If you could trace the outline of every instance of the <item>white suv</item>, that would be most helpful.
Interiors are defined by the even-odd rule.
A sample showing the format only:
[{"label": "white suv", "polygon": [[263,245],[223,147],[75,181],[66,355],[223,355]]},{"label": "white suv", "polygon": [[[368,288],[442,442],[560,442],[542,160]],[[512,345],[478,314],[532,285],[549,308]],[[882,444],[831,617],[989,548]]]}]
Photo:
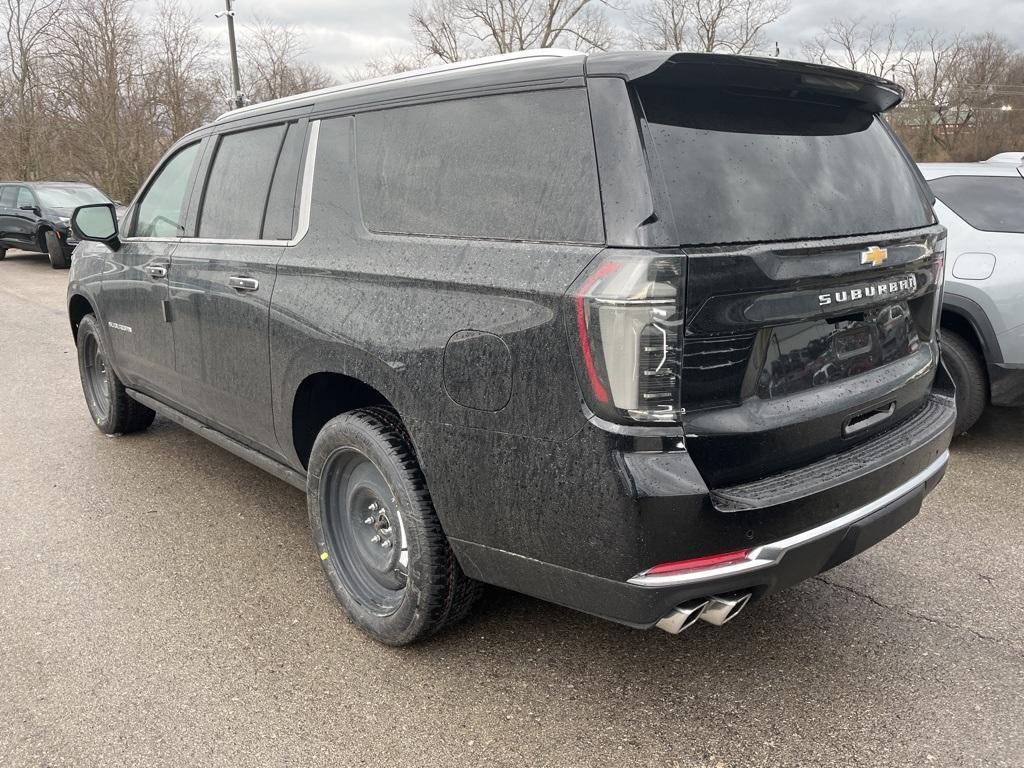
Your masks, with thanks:
[{"label": "white suv", "polygon": [[935,210],[940,222],[948,228],[945,292],[941,320],[943,358],[957,386],[957,432],[967,431],[980,416],[987,403],[1004,406],[1024,406],[1024,152],[1006,152],[979,163],[924,163],[919,166],[936,196]]}]

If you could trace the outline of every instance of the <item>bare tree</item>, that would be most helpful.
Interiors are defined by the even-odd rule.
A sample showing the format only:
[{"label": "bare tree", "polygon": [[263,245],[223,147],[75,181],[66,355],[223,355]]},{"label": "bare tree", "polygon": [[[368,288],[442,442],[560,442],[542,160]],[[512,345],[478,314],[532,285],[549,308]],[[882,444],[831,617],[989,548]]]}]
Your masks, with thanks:
[{"label": "bare tree", "polygon": [[429,65],[429,57],[422,51],[412,51],[402,52],[388,49],[370,58],[361,67],[349,69],[347,73],[349,80],[354,81],[365,80],[422,68]]},{"label": "bare tree", "polygon": [[132,0],[72,0],[64,23],[54,72],[61,82],[62,103],[67,111],[64,142],[75,150],[66,154],[71,168],[115,197],[121,199],[128,197],[150,170],[158,138],[155,116],[147,98],[144,65],[143,38],[135,18]]},{"label": "bare tree", "polygon": [[763,50],[765,29],[786,14],[790,8],[789,0],[650,0],[641,5],[633,14],[635,25],[633,41],[638,47],[660,50],[686,50],[704,52],[722,52],[736,54],[748,54]]},{"label": "bare tree", "polygon": [[295,27],[274,25],[257,17],[253,24],[245,28],[240,47],[240,55],[243,71],[243,89],[249,102],[264,101],[325,87],[334,83],[336,79],[320,66],[304,62],[303,57],[307,52],[308,48],[300,32]]},{"label": "bare tree", "polygon": [[214,55],[214,43],[201,29],[199,18],[190,9],[170,0],[162,0],[157,7],[156,18],[146,41],[150,56],[149,90],[168,142],[172,142],[185,133],[208,120],[222,103],[218,93],[220,85]]},{"label": "bare tree", "polygon": [[803,45],[804,57],[811,61],[865,72],[881,77],[892,77],[903,68],[920,45],[919,34],[916,30],[901,30],[901,18],[894,13],[886,22],[867,21],[863,18],[833,19],[814,38]]},{"label": "bare tree", "polygon": [[613,31],[601,6],[605,4],[599,0],[418,0],[410,15],[414,36],[420,51],[443,62],[451,62],[474,56],[560,46],[584,50],[604,50],[613,44]]},{"label": "bare tree", "polygon": [[999,142],[1020,142],[1012,130],[1019,118],[1013,114],[1024,94],[1024,57],[1005,40],[992,33],[973,37],[907,28],[893,15],[886,23],[868,22],[862,19],[833,19],[821,32],[803,46],[804,55],[812,61],[854,69],[894,80],[906,91],[904,101],[889,116],[890,122],[918,160],[980,159],[999,150]]},{"label": "bare tree", "polygon": [[65,11],[65,0],[3,0],[2,12],[5,29],[4,64],[5,98],[0,104],[0,114],[4,119],[6,137],[4,143],[10,143],[9,158],[14,167],[14,175],[26,179],[36,178],[42,171],[42,152],[49,126],[45,118],[43,91],[46,85],[44,67],[47,58],[48,42],[54,31],[60,29],[60,20]]}]

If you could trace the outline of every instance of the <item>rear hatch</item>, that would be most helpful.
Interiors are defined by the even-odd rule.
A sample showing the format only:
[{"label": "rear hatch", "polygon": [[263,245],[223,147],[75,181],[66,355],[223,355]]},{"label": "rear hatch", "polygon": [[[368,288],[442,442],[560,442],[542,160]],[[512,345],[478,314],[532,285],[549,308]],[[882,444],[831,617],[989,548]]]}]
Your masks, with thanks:
[{"label": "rear hatch", "polygon": [[857,100],[845,96],[842,81],[820,83],[782,70],[752,77],[741,66],[731,73],[672,63],[634,83],[659,210],[670,222],[685,256],[684,332],[678,381],[688,448],[711,487],[740,483],[799,466],[850,447],[894,426],[921,408],[928,397],[938,358],[935,331],[940,292],[944,241],[919,174],[876,111],[885,107],[859,91]]}]

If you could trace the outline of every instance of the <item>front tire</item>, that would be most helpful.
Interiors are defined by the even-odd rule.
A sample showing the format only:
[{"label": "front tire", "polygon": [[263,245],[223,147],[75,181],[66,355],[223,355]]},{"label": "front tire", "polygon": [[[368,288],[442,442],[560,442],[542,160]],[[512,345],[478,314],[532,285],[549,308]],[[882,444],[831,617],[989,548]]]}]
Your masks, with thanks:
[{"label": "front tire", "polygon": [[128,395],[123,384],[108,363],[109,357],[95,317],[89,313],[79,323],[77,339],[79,370],[87,406],[97,428],[104,434],[126,434],[144,430],[151,425],[155,417],[154,411],[134,400]]},{"label": "front tire", "polygon": [[979,420],[987,404],[988,394],[987,379],[982,358],[971,344],[961,336],[943,328],[941,334],[941,346],[942,358],[956,386],[956,396],[957,416],[955,428],[957,434],[964,434]]},{"label": "front tire", "polygon": [[407,433],[397,415],[388,408],[367,408],[340,415],[326,424],[315,441],[309,461],[307,487],[309,522],[321,564],[333,590],[354,623],[380,642],[396,647],[419,641],[464,618],[479,595],[480,584],[466,577],[456,560],[436,514]]},{"label": "front tire", "polygon": [[57,236],[56,233],[52,231],[46,231],[44,236],[46,251],[49,257],[50,264],[53,269],[67,269],[70,265],[70,259],[64,245]]},{"label": "front tire", "polygon": [[8,249],[0,247],[0,261],[3,261],[6,256],[6,250]]}]

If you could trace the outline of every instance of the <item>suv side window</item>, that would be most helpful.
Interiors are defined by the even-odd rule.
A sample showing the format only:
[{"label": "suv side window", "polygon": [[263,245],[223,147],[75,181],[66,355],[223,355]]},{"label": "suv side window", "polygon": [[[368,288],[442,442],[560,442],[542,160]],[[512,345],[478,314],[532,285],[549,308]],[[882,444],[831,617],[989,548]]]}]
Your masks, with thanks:
[{"label": "suv side window", "polygon": [[202,238],[233,239],[259,239],[272,179],[287,125],[279,124],[224,135],[220,137],[209,173],[200,213],[198,235]]},{"label": "suv side window", "polygon": [[179,236],[184,217],[185,199],[193,167],[198,158],[199,143],[197,142],[180,150],[165,163],[144,194],[139,203],[134,225],[129,236],[172,238]]},{"label": "suv side window", "polygon": [[305,124],[290,123],[279,157],[270,189],[261,237],[265,239],[290,240],[294,234],[295,223],[296,193],[302,156],[302,147],[305,136]]},{"label": "suv side window", "polygon": [[31,206],[35,207],[37,203],[33,194],[27,187],[18,187],[17,200],[15,206],[20,209],[23,206]]},{"label": "suv side window", "polygon": [[1009,177],[971,176],[948,176],[928,181],[937,198],[976,229],[988,231],[1024,233],[1024,179]]},{"label": "suv side window", "polygon": [[592,128],[585,89],[574,88],[477,97],[363,113],[356,116],[356,139],[359,188],[366,227],[377,232],[550,242],[601,243],[604,238]]},{"label": "suv side window", "polygon": [[9,208],[14,207],[14,188],[11,186],[0,186],[0,208]]}]

